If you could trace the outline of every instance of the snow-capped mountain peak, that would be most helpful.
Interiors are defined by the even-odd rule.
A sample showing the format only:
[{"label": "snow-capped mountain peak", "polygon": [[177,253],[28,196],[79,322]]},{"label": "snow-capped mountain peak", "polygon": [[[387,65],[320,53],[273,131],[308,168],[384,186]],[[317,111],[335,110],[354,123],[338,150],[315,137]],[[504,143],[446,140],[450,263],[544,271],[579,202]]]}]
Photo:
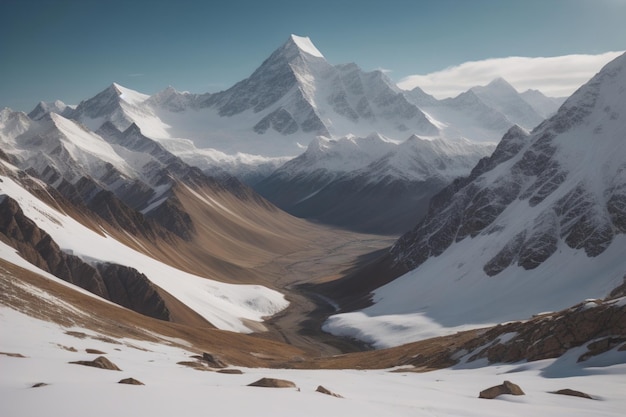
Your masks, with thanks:
[{"label": "snow-capped mountain peak", "polygon": [[38,120],[48,113],[54,112],[55,113],[62,114],[70,108],[66,104],[59,100],[57,100],[53,102],[45,102],[41,101],[28,115],[32,120]]},{"label": "snow-capped mountain peak", "polygon": [[303,37],[292,34],[289,39],[294,45],[298,47],[299,50],[315,57],[324,58],[323,54],[318,50],[312,42],[309,37]]},{"label": "snow-capped mountain peak", "polygon": [[507,81],[502,77],[497,77],[484,86],[478,86],[470,88],[479,94],[492,94],[490,95],[498,94],[502,95],[506,94],[517,93],[517,90]]},{"label": "snow-capped mountain peak", "polygon": [[114,89],[120,99],[130,104],[135,105],[139,105],[148,99],[151,96],[136,91],[122,86],[114,82],[109,88]]},{"label": "snow-capped mountain peak", "polygon": [[532,106],[522,98],[515,88],[502,77],[498,77],[485,86],[479,86],[471,88],[470,91],[477,95],[485,104],[505,115],[512,123],[529,128],[533,127],[540,123],[544,118],[538,114]]}]

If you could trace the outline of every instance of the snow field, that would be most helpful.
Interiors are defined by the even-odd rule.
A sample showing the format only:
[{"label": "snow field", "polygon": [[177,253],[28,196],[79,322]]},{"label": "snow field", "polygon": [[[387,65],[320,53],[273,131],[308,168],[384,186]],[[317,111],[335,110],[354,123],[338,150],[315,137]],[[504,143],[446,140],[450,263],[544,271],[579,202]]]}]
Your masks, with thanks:
[{"label": "snow field", "polygon": [[[241,368],[243,375],[229,375],[195,370],[175,363],[189,359],[192,353],[165,340],[159,343],[125,339],[114,344],[88,338],[80,339],[64,333],[70,330],[98,336],[91,331],[79,328],[68,329],[24,315],[3,306],[0,310],[0,323],[5,337],[0,338],[0,352],[19,353],[27,358],[18,358],[0,355],[0,414],[13,417],[47,415],[81,416],[150,415],[155,417],[176,415],[193,416],[215,415],[226,416],[271,415],[275,417],[288,416],[352,415],[361,416],[482,416],[550,416],[587,417],[591,415],[621,416],[626,406],[626,364],[584,368],[568,361],[550,360],[527,364],[492,366],[476,369],[448,369],[426,373],[392,372],[388,370],[301,370]],[[527,395],[516,397],[506,395],[494,400],[477,399],[479,391],[504,381],[510,380],[520,385]],[[87,348],[100,350],[123,371],[103,370],[67,363],[78,360],[91,360],[98,356],[85,353]],[[300,389],[270,389],[245,386],[263,377],[292,380]],[[595,401],[547,393],[564,388],[576,389],[592,395]],[[130,377],[140,380],[145,386],[117,385],[118,380]],[[314,391],[320,384],[345,398],[334,398]],[[50,385],[38,388],[30,388],[39,381]],[[72,346],[77,352],[64,349]]]}]

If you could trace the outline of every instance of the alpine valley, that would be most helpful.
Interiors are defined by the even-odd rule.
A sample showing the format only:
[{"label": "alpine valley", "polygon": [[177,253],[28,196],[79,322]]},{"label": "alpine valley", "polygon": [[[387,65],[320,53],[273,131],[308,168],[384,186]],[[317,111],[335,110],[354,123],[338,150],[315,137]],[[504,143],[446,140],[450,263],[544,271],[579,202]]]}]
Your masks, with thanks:
[{"label": "alpine valley", "polygon": [[[222,92],[194,94],[169,88],[149,96],[115,83],[77,105],[41,102],[28,114],[4,108],[0,119],[0,416],[51,415],[255,415],[462,415],[623,415],[626,370],[626,55],[619,56],[567,99],[546,97],[535,89],[520,93],[502,78],[441,101],[419,89],[402,91],[381,71],[364,72],[355,64],[330,64],[309,38],[292,35],[248,77]],[[512,378],[527,394],[505,382],[498,402],[477,399],[479,391]]]}]

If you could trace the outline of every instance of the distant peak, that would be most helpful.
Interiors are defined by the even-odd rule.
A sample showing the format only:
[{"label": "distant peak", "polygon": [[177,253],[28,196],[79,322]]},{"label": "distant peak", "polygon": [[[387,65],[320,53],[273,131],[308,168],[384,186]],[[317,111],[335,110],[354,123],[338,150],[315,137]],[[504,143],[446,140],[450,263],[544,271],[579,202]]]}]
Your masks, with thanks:
[{"label": "distant peak", "polygon": [[491,88],[498,88],[503,89],[501,88],[511,89],[515,90],[515,88],[507,81],[502,77],[497,77],[489,83],[486,87]]},{"label": "distant peak", "polygon": [[312,42],[309,37],[303,37],[292,34],[288,40],[288,44],[290,43],[294,45],[301,51],[315,57],[324,58],[323,54],[318,50]]}]

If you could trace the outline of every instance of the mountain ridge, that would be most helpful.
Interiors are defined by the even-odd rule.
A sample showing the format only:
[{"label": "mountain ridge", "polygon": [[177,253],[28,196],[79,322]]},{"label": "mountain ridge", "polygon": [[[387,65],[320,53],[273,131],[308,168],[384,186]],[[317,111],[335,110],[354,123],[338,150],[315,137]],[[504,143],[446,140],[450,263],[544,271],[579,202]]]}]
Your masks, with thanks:
[{"label": "mountain ridge", "polygon": [[[599,73],[567,99],[556,114],[529,133],[519,128],[512,128],[499,144],[492,156],[479,162],[469,177],[458,179],[432,199],[428,214],[416,227],[398,240],[385,257],[398,278],[373,291],[372,305],[363,311],[332,316],[325,329],[347,335],[357,335],[377,344],[394,344],[467,328],[469,321],[477,326],[507,319],[516,320],[545,311],[563,308],[589,297],[602,298],[621,283],[624,269],[623,246],[625,240],[626,198],[624,194],[626,181],[624,161],[626,157],[624,117],[626,110],[626,53],[605,66]],[[393,335],[385,328],[399,326],[405,330]],[[480,308],[485,299],[489,300],[489,309]],[[533,296],[538,290],[546,297]]]}]

